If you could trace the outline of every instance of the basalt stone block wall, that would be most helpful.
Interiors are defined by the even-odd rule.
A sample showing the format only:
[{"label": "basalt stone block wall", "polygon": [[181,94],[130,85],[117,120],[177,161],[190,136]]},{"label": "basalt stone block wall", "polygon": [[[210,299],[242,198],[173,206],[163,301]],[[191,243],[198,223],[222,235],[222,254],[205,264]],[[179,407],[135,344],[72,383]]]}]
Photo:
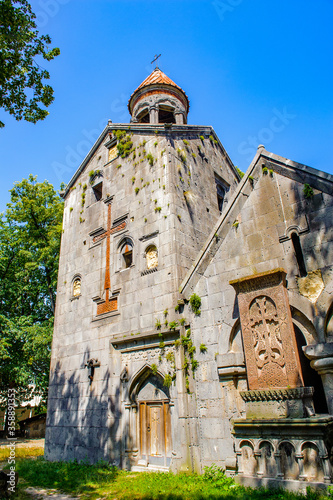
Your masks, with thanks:
[{"label": "basalt stone block wall", "polygon": [[[51,460],[88,458],[92,461],[111,458],[118,465],[137,454],[123,441],[125,405],[135,404],[126,399],[120,375],[125,367],[130,378],[145,365],[158,365],[162,370],[160,377],[167,373],[167,363],[164,370],[160,361],[159,338],[156,323],[160,321],[164,333],[168,333],[168,324],[176,319],[175,307],[179,298],[178,287],[219,215],[216,179],[225,187],[225,204],[238,183],[236,172],[211,128],[189,126],[173,127],[171,131],[160,125],[110,125],[79,175],[71,183],[66,193],[59,273],[57,307],[52,354],[47,433],[46,457]],[[123,158],[113,150],[117,142],[117,134],[130,144],[131,153]],[[137,346],[119,350],[119,337],[130,337],[135,335]],[[100,363],[94,370],[93,381],[89,380],[86,364],[89,359],[96,359]],[[153,247],[157,265],[148,269],[147,253]],[[174,401],[182,392],[181,372],[176,387],[171,389]],[[129,358],[128,349],[138,353]],[[144,345],[141,350],[141,337],[146,335]],[[181,444],[186,451],[186,435]],[[184,456],[184,452],[178,450],[178,459]],[[181,357],[176,368],[181,371]],[[125,260],[130,255],[131,261],[128,266]]]},{"label": "basalt stone block wall", "polygon": [[[246,403],[243,396],[248,390],[252,380],[246,369],[247,364],[251,368],[251,359],[247,360],[243,345],[249,332],[241,331],[241,306],[231,284],[283,268],[286,273],[286,291],[294,330],[290,335],[296,334],[298,354],[305,385],[314,386],[315,411],[317,415],[331,413],[331,377],[329,356],[332,292],[332,233],[330,220],[332,216],[332,179],[325,174],[278,157],[260,149],[257,155],[204,246],[205,250],[197,258],[191,270],[182,283],[181,291],[186,299],[194,292],[201,297],[201,316],[191,315],[191,331],[196,346],[205,341],[208,350],[200,356],[200,363],[196,375],[196,395],[198,408],[203,409],[198,420],[202,451],[202,465],[208,465],[212,459],[232,471],[242,467],[239,458],[237,466],[234,450],[234,428],[233,421],[240,422],[246,417]],[[300,277],[298,249],[293,245],[292,236],[294,230],[298,235],[307,274],[304,278]],[[223,423],[223,429],[212,437],[205,430],[210,426],[215,426],[216,418],[208,409],[213,406],[219,407],[219,424]],[[317,454],[322,445],[322,424],[318,423],[317,434],[313,444]],[[319,359],[319,350],[323,359],[327,360],[321,376],[314,363],[310,363],[310,359]],[[312,197],[305,197],[304,184],[313,186]],[[264,287],[259,286],[257,296],[262,299],[265,294]],[[253,438],[259,421],[252,424]],[[258,411],[256,419],[265,418],[262,411]],[[296,443],[293,449],[300,449],[303,443]],[[302,278],[308,283],[306,287],[301,286]],[[254,451],[257,445],[253,441],[251,445]],[[305,354],[309,351],[309,359],[304,356],[303,345]],[[242,440],[238,432],[237,439]]]}]

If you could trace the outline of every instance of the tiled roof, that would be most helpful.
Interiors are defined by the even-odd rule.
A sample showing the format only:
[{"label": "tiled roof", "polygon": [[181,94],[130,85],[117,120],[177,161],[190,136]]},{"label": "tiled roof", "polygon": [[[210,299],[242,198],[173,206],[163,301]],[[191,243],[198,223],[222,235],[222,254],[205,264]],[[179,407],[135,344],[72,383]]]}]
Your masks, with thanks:
[{"label": "tiled roof", "polygon": [[164,84],[171,85],[183,91],[184,92],[181,88],[172,81],[168,76],[163,73],[160,69],[156,68],[141,84],[136,90],[134,93],[141,88],[149,85],[156,84]]},{"label": "tiled roof", "polygon": [[189,106],[189,101],[187,96],[183,89],[177,85],[166,75],[158,68],[156,68],[141,84],[132,94],[130,97],[128,105],[131,114],[131,106],[132,100],[136,93],[145,87],[148,87],[152,85],[160,85],[158,84],[167,85],[173,87],[181,91],[185,98],[187,102],[187,109]]}]

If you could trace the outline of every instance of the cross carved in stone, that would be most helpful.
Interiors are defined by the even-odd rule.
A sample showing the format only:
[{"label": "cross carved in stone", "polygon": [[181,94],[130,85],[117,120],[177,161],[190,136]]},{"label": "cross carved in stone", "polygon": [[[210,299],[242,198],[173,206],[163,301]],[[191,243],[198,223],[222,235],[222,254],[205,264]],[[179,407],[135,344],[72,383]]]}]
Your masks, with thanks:
[{"label": "cross carved in stone", "polygon": [[112,227],[111,220],[111,201],[108,205],[107,224],[107,229],[101,234],[93,238],[94,243],[106,238],[106,265],[104,285],[105,300],[97,304],[97,315],[117,310],[117,297],[110,297],[111,280],[110,277],[110,236],[115,233],[125,228],[127,224],[124,220],[113,226]]}]

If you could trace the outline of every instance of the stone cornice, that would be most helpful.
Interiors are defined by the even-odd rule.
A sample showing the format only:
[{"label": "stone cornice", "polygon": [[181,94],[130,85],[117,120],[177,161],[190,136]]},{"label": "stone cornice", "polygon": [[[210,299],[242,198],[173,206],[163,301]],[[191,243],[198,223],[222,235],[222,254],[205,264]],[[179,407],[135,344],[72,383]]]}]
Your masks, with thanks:
[{"label": "stone cornice", "polygon": [[[65,190],[61,192],[61,195],[65,200],[71,188],[84,170],[98,148],[103,142],[106,136],[114,130],[122,130],[140,133],[156,135],[156,130],[159,135],[171,136],[175,134],[182,134],[187,135],[191,133],[198,135],[212,135],[219,145],[225,158],[234,174],[238,180],[239,176],[232,162],[214,130],[211,126],[189,125],[164,124],[122,123],[113,123],[109,122],[103,131],[70,180]],[[110,145],[110,139],[105,144],[108,148]],[[114,144],[111,138],[112,145]]]},{"label": "stone cornice", "polygon": [[312,397],[314,391],[313,387],[300,387],[288,389],[284,388],[279,389],[259,390],[254,390],[240,391],[240,395],[244,401],[281,401],[299,399],[307,398]]}]

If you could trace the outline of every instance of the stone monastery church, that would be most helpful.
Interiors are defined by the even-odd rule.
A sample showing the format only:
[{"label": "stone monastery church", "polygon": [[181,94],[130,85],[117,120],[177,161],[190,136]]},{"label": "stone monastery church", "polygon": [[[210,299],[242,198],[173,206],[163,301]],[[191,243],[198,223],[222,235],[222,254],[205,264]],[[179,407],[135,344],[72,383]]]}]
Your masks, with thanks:
[{"label": "stone monastery church", "polygon": [[106,460],[118,467],[134,470],[202,471],[204,466],[216,463],[245,484],[288,484],[295,488],[311,483],[330,483],[332,479],[333,415],[333,176],[269,152],[261,145],[242,179],[212,127],[187,124],[189,100],[184,91],[157,67],[131,95],[128,106],[132,121],[128,124],[109,123],[62,193],[65,203],[50,381],[45,454],[47,460]]}]

